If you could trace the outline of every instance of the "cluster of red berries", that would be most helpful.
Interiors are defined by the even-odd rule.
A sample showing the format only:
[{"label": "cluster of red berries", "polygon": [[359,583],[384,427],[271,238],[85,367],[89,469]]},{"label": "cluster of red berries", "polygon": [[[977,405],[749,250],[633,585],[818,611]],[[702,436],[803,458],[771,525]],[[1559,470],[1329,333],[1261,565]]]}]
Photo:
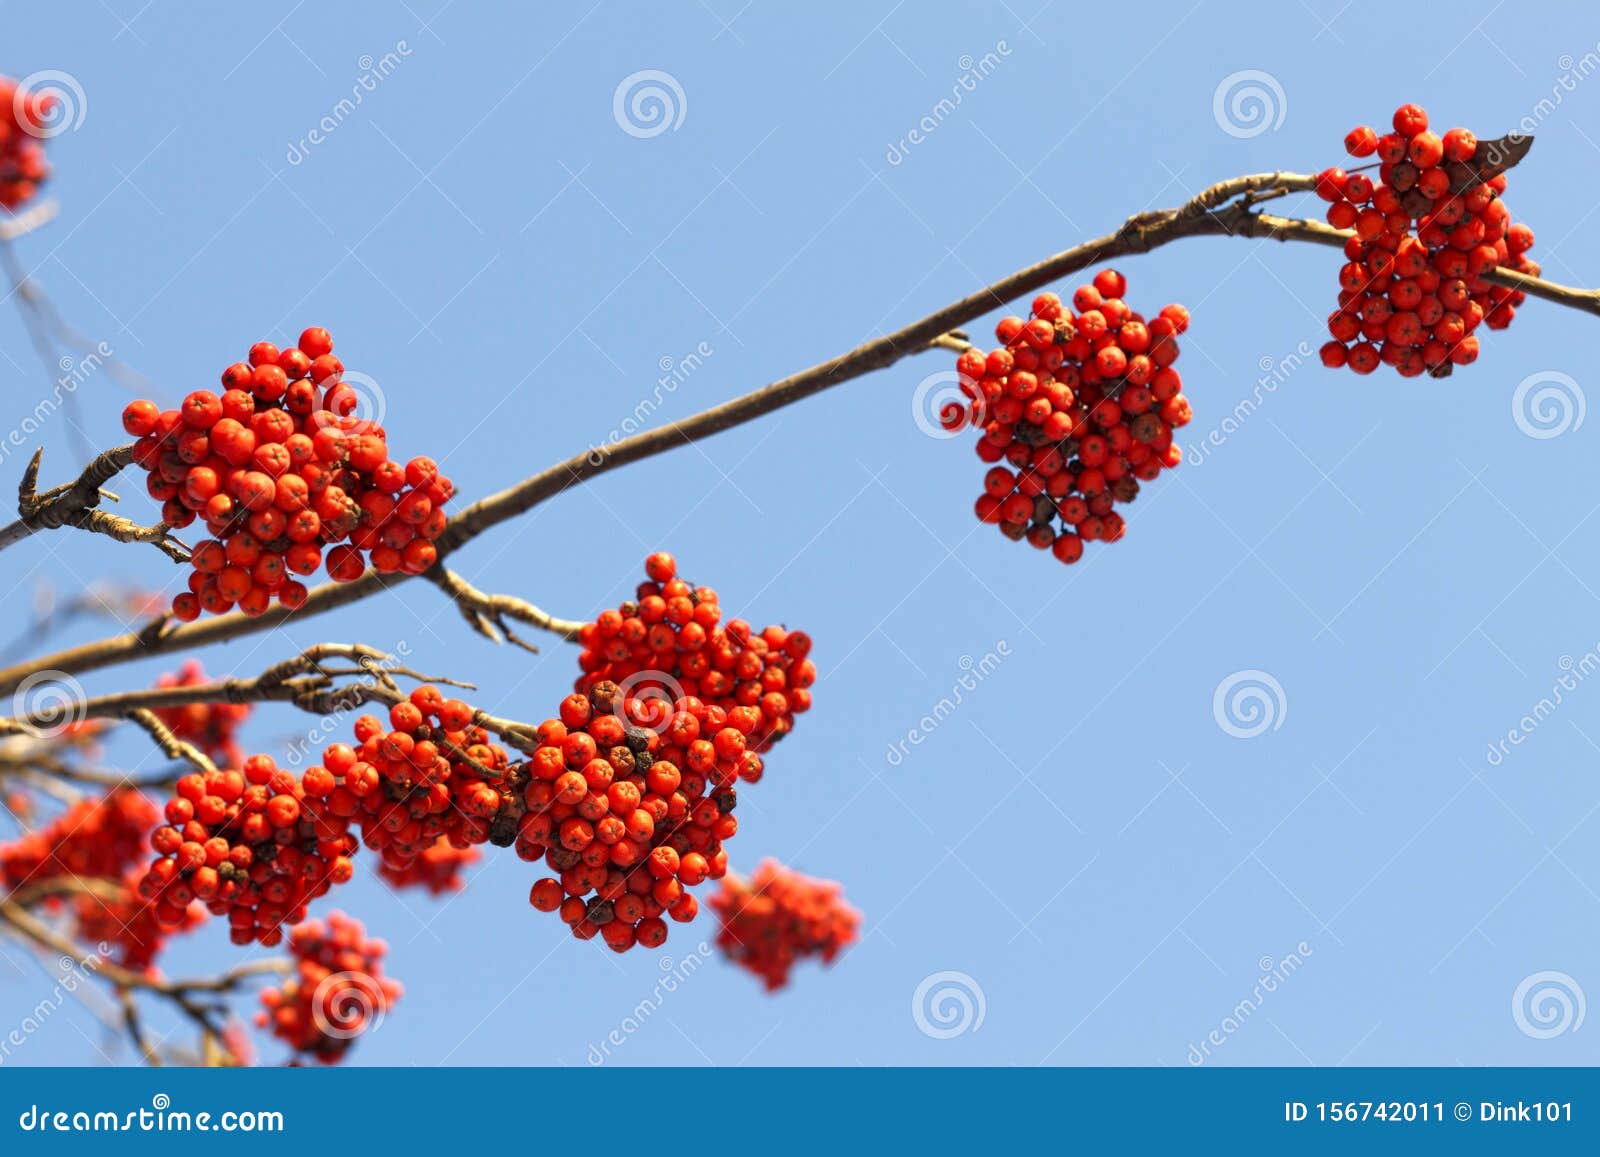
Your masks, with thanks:
[{"label": "cluster of red berries", "polygon": [[764,716],[759,706],[720,707],[686,695],[668,707],[652,697],[634,697],[614,683],[605,680],[562,700],[558,717],[539,725],[516,850],[525,861],[544,860],[558,875],[534,883],[529,900],[540,911],[558,912],[579,939],[599,937],[616,952],[660,946],[668,936],[663,914],[682,923],[694,919],[699,903],[686,889],[726,875],[727,857],[721,845],[737,832],[735,784],[760,780],[763,764],[752,743]]},{"label": "cluster of red berries", "polygon": [[1001,347],[986,354],[974,347],[960,354],[957,364],[961,389],[968,401],[947,403],[940,415],[941,425],[954,432],[969,424],[979,427],[978,456],[991,465],[975,510],[980,521],[997,525],[1008,538],[1050,550],[1061,563],[1076,563],[1088,541],[1116,542],[1125,534],[1125,522],[1113,505],[1134,501],[1141,484],[1183,460],[1172,431],[1190,422],[1192,412],[1173,364],[1180,352],[1176,337],[1187,329],[1190,314],[1182,305],[1167,305],[1149,322],[1125,303],[1126,278],[1109,268],[1075,291],[1070,308],[1053,292],[1036,297],[1029,318],[1006,316],[995,327]]},{"label": "cluster of red berries", "polygon": [[7,889],[64,876],[85,879],[120,879],[126,869],[141,858],[148,834],[161,817],[154,803],[134,789],[116,789],[99,799],[77,801],[46,825],[0,846],[0,881]]},{"label": "cluster of red berries", "polygon": [[1387,363],[1403,376],[1448,376],[1453,366],[1471,364],[1479,354],[1478,325],[1503,330],[1526,295],[1485,282],[1482,275],[1500,267],[1537,275],[1540,267],[1525,255],[1535,241],[1530,228],[1514,223],[1502,198],[1507,182],[1503,172],[1484,175],[1491,162],[1471,131],[1454,127],[1441,136],[1429,130],[1427,113],[1416,104],[1405,104],[1393,114],[1393,132],[1382,135],[1364,125],[1347,134],[1344,146],[1353,157],[1378,157],[1378,182],[1361,173],[1331,167],[1317,175],[1317,194],[1330,203],[1326,220],[1337,228],[1355,230],[1345,247],[1346,263],[1339,272],[1339,308],[1328,318],[1332,338],[1319,351],[1324,365],[1366,374]]},{"label": "cluster of red berries", "polygon": [[482,858],[477,847],[458,848],[451,844],[447,836],[440,835],[434,843],[408,862],[400,864],[387,857],[380,862],[379,875],[394,888],[423,887],[433,896],[458,892],[466,885],[461,873]]},{"label": "cluster of red berries", "polygon": [[771,625],[758,634],[745,620],[735,619],[723,625],[715,589],[694,586],[679,578],[673,555],[659,551],[646,559],[647,581],[638,585],[635,598],[602,613],[579,632],[581,673],[574,688],[582,693],[604,682],[615,683],[646,709],[666,716],[677,699],[688,696],[729,711],[737,707],[759,708],[760,719],[750,741],[754,750],[766,750],[793,727],[794,715],[809,710],[817,669],[808,656],[812,642],[806,633]]},{"label": "cluster of red berries", "polygon": [[200,900],[212,913],[228,918],[233,943],[275,945],[282,940],[282,926],[303,920],[309,902],[352,877],[356,841],[343,818],[307,806],[307,791],[291,772],[280,770],[269,756],[255,755],[243,761],[242,770],[225,769],[185,775],[177,781],[175,795],[165,803],[165,823],[149,836],[156,855],[139,883],[139,895],[154,904],[157,917],[165,928],[180,926],[191,900]]},{"label": "cluster of red berries", "polygon": [[763,861],[748,882],[730,874],[711,903],[721,922],[716,944],[729,959],[762,979],[768,992],[785,987],[791,967],[800,960],[814,956],[829,964],[858,937],[861,914],[844,900],[842,884],[807,877],[769,858]]},{"label": "cluster of red berries", "polygon": [[[354,823],[365,845],[380,855],[385,876],[393,882],[423,883],[434,878],[436,865],[452,864],[452,858],[436,851],[442,838],[452,849],[467,849],[490,841],[500,847],[513,844],[523,809],[520,780],[525,774],[474,720],[475,709],[459,699],[446,699],[435,686],[423,685],[390,708],[387,723],[372,714],[357,718],[353,732],[358,746],[335,742],[323,751],[323,763],[308,769],[302,779],[311,814],[336,823]],[[470,861],[456,855],[454,865]]]},{"label": "cluster of red berries", "polygon": [[296,346],[281,350],[265,340],[251,347],[247,359],[222,372],[222,395],[203,389],[188,394],[180,409],[163,411],[150,401],[134,401],[123,411],[123,428],[137,439],[133,461],[149,473],[147,491],[162,504],[163,523],[179,529],[201,518],[212,537],[193,548],[189,590],[174,597],[172,614],[183,622],[235,607],[250,616],[265,613],[274,597],[291,610],[305,602],[307,587],[290,575],[309,576],[324,564],[335,581],[355,581],[370,563],[380,573],[422,574],[438,559],[434,541],[447,525],[443,508],[454,489],[431,458],[417,457],[402,465],[389,459],[384,428],[357,413],[362,397],[345,375],[327,330],[314,327],[303,331]]},{"label": "cluster of red berries", "polygon": [[47,123],[57,98],[52,92],[18,92],[17,81],[0,75],[0,208],[14,212],[33,197],[49,176],[50,168],[36,128]]},{"label": "cluster of red berries", "polygon": [[86,889],[73,898],[77,937],[84,943],[111,945],[117,950],[117,962],[132,971],[143,972],[151,968],[170,937],[193,929],[205,921],[208,912],[198,901],[191,902],[179,912],[175,910],[164,914],[159,911],[160,901],[150,902],[139,895],[138,886],[143,871],[135,870],[129,872],[107,892]]},{"label": "cluster of red berries", "polygon": [[[236,739],[236,733],[250,715],[252,708],[247,704],[219,703],[194,703],[157,709],[153,713],[179,738],[192,743],[219,765],[238,768],[244,760],[244,754]],[[185,662],[176,674],[162,674],[155,685],[162,689],[197,686],[209,682],[201,663],[192,659]]]},{"label": "cluster of red berries", "polygon": [[311,920],[290,929],[289,947],[297,968],[281,987],[265,989],[260,997],[264,1010],[255,1016],[257,1027],[266,1028],[298,1052],[330,1064],[342,1060],[355,1038],[377,1026],[404,991],[399,983],[382,975],[382,961],[388,950],[383,940],[367,938],[362,923],[335,911],[325,921]]}]

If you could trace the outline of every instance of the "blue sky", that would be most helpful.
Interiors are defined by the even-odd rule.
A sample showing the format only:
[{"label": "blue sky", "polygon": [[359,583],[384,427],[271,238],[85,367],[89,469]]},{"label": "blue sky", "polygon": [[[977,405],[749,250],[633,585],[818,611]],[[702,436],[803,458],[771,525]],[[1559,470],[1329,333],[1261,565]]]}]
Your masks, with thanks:
[{"label": "blue sky", "polygon": [[[715,960],[662,996],[711,926],[676,927],[666,949],[615,958],[526,905],[533,871],[507,854],[489,858],[460,897],[443,904],[361,877],[336,899],[392,942],[391,970],[409,991],[354,1064],[585,1064],[615,1028],[608,1063],[1185,1064],[1214,1032],[1208,1064],[1574,1064],[1600,1060],[1597,1030],[1537,1034],[1540,991],[1600,994],[1600,678],[1600,534],[1589,469],[1595,432],[1573,408],[1593,384],[1589,318],[1535,302],[1447,382],[1325,372],[1312,357],[1337,290],[1333,250],[1220,238],[1190,240],[1120,264],[1141,310],[1183,301],[1194,314],[1181,365],[1196,415],[1185,445],[1219,437],[1130,508],[1127,538],[1070,570],[972,520],[983,469],[964,442],[926,437],[910,406],[918,382],[951,362],[931,353],[716,438],[613,473],[476,542],[453,561],[473,582],[582,618],[630,591],[648,551],[665,547],[733,613],[808,629],[822,675],[813,709],[742,801],[732,860],[747,870],[767,854],[843,883],[865,918],[863,942],[829,971],[803,966],[780,996]],[[8,7],[4,72],[69,71],[85,94],[82,125],[51,142],[61,218],[16,248],[65,315],[178,398],[264,339],[326,325],[347,363],[382,384],[392,446],[439,457],[468,501],[603,440],[649,398],[657,420],[681,418],[895,328],[1043,256],[1232,174],[1339,164],[1343,133],[1409,100],[1491,137],[1532,118],[1538,142],[1507,196],[1552,279],[1600,284],[1589,177],[1600,154],[1600,16],[1590,4],[1548,4],[1537,21],[1469,2],[1396,48],[1372,43],[1385,6],[1298,2],[1257,20],[1216,2],[1104,23],[1064,4],[782,6],[664,5],[253,5],[248,12],[112,0],[80,11]],[[574,650],[552,641],[538,657],[476,638],[432,587],[414,583],[377,601],[205,652],[211,672],[247,674],[325,638],[407,649],[417,666],[476,681],[484,708],[522,719],[550,715],[574,674]],[[41,584],[66,592],[98,576],[175,589],[182,577],[154,552],[56,534],[6,552],[0,621],[22,624]],[[128,1060],[76,1009],[27,1039],[27,1064]],[[19,416],[42,396],[45,380],[11,306],[0,320],[0,376]],[[10,941],[0,956],[0,1029],[20,1021],[50,982]],[[123,388],[99,374],[77,390],[78,422],[94,446],[118,443]],[[649,69],[670,75],[671,127],[613,111],[623,79]],[[1564,432],[1532,438],[1513,409],[1520,382],[1567,398]],[[1213,710],[1217,692],[1242,672],[1265,673],[1271,725]],[[251,747],[278,751],[316,720],[279,707],[256,712]],[[170,954],[174,973],[238,957],[213,925]],[[52,480],[77,460],[65,411],[36,433]],[[91,694],[154,680],[161,661],[84,677]],[[920,722],[989,654],[998,658],[933,729]],[[956,985],[952,1032],[912,1009]],[[53,637],[57,644],[110,632],[104,620]],[[111,750],[130,766],[147,756],[131,735]],[[1240,85],[1263,92],[1267,108],[1228,102]],[[1523,726],[1564,675],[1562,703]],[[1296,196],[1274,208],[1316,216],[1319,202]],[[916,727],[928,732],[904,759],[889,751]]]}]

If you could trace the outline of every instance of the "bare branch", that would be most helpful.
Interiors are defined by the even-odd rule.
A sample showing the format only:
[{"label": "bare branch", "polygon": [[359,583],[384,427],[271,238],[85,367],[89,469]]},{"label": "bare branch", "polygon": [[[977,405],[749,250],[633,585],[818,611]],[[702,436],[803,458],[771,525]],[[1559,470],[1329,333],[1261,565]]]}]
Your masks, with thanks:
[{"label": "bare branch", "polygon": [[[577,485],[619,467],[731,429],[843,383],[887,367],[929,348],[951,348],[944,337],[995,309],[1108,259],[1146,252],[1184,238],[1206,236],[1268,238],[1341,246],[1350,235],[1316,221],[1276,217],[1252,210],[1261,201],[1315,188],[1315,176],[1281,171],[1236,177],[1210,186],[1177,208],[1136,214],[1114,232],[1074,246],[1012,274],[887,335],[691,417],[627,437],[606,447],[584,451],[459,511],[436,544],[441,560],[488,530]],[[371,570],[352,583],[326,583],[311,590],[303,606],[291,612],[278,607],[254,619],[236,612],[162,630],[158,622],[143,631],[99,640],[0,670],[0,692],[13,689],[30,674],[47,668],[75,674],[157,654],[190,649],[271,629],[291,619],[298,621],[365,599],[411,576],[382,576]],[[1600,315],[1600,291],[1569,287],[1505,270],[1484,273],[1484,280],[1558,304]],[[462,604],[460,576],[442,574],[442,563],[426,576]],[[1522,158],[1532,138],[1519,138],[1512,149],[1500,141],[1499,172]],[[463,611],[482,634],[485,615],[493,626],[492,603],[480,608],[469,595]]]},{"label": "bare branch", "polygon": [[477,589],[456,573],[441,565],[433,568],[425,576],[454,601],[468,623],[474,630],[495,642],[508,641],[537,654],[539,647],[517,636],[507,624],[507,619],[531,625],[572,640],[585,624],[576,621],[559,619],[526,601],[509,595],[488,594]]},{"label": "bare branch", "polygon": [[72,527],[109,536],[123,542],[150,542],[178,564],[188,560],[189,550],[162,523],[147,527],[97,509],[103,498],[110,496],[103,485],[132,462],[133,445],[127,445],[101,453],[82,472],[77,479],[40,494],[36,490],[43,450],[37,450],[26,468],[19,489],[19,519],[0,529],[0,551],[42,530]]},{"label": "bare branch", "polygon": [[136,708],[126,712],[124,717],[147,732],[167,758],[183,760],[202,772],[216,771],[215,764],[202,752],[192,744],[180,739],[148,709]]}]

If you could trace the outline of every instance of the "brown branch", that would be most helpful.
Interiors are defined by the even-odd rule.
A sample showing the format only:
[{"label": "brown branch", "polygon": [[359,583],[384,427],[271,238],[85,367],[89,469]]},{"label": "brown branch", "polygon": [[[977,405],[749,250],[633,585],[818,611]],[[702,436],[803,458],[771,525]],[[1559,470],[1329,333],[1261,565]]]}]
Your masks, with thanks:
[{"label": "brown branch", "polygon": [[[198,684],[139,689],[85,699],[72,704],[74,718],[123,718],[145,729],[165,754],[206,770],[214,768],[209,759],[191,745],[176,738],[154,715],[152,710],[193,704],[285,702],[314,715],[338,715],[374,702],[392,706],[408,697],[395,678],[472,690],[474,685],[446,677],[428,675],[394,662],[388,654],[363,644],[321,643],[248,679],[227,679]],[[517,748],[530,751],[537,746],[534,726],[478,711],[473,721]],[[51,719],[43,710],[36,715],[25,712],[0,719],[0,736],[30,736]],[[486,780],[502,779],[501,773],[481,764],[455,745],[440,740],[442,748]],[[354,666],[333,667],[331,660],[346,660]],[[341,683],[342,678],[366,681]]]},{"label": "brown branch", "polygon": [[537,646],[520,638],[507,624],[507,619],[531,625],[570,640],[575,638],[585,624],[577,621],[558,619],[527,601],[508,595],[488,594],[477,589],[456,573],[439,564],[431,570],[425,576],[453,600],[468,623],[475,631],[496,642],[508,641],[535,653],[539,650]]},{"label": "brown branch", "polygon": [[145,707],[126,710],[123,717],[147,732],[160,750],[170,759],[182,760],[202,772],[216,771],[215,764],[196,746],[179,738],[151,711]]},{"label": "brown branch", "polygon": [[37,450],[25,470],[18,494],[19,519],[0,529],[0,551],[42,530],[71,527],[105,535],[122,542],[145,542],[153,544],[176,563],[187,561],[190,552],[163,524],[144,527],[128,519],[99,510],[99,503],[108,495],[103,485],[132,462],[132,444],[102,452],[83,470],[77,479],[40,494],[36,489],[44,450]]},{"label": "brown branch", "polygon": [[249,980],[266,975],[284,975],[293,967],[286,958],[269,958],[246,962],[215,976],[167,981],[157,975],[133,971],[97,955],[88,955],[66,935],[57,931],[10,897],[0,897],[0,922],[17,936],[64,959],[78,962],[96,977],[104,979],[117,990],[147,992],[169,1000],[205,1033],[221,1034],[212,1017],[222,1009],[217,1004],[197,998],[209,996],[224,996],[237,991]]},{"label": "brown branch", "polygon": [[[1315,176],[1286,172],[1246,175],[1216,183],[1177,208],[1137,214],[1114,232],[1079,244],[1016,272],[891,333],[684,420],[633,435],[608,446],[580,453],[458,512],[436,544],[441,560],[488,530],[573,487],[612,470],[738,426],[930,348],[946,348],[942,338],[996,308],[1044,288],[1066,276],[1112,258],[1143,253],[1184,238],[1201,236],[1260,237],[1341,246],[1349,235],[1315,221],[1276,217],[1251,209],[1258,201],[1315,187]],[[410,576],[382,576],[371,570],[352,583],[327,583],[313,589],[302,607],[292,612],[279,607],[253,619],[236,612],[162,630],[157,622],[145,631],[98,640],[0,670],[0,693],[10,690],[31,673],[47,668],[75,674],[161,653],[191,649],[264,631],[292,619],[302,620],[369,597]],[[1484,280],[1562,305],[1600,314],[1600,291],[1571,288],[1503,269],[1484,274]],[[1502,169],[1520,159],[1521,152],[1507,151],[1498,159]],[[437,577],[442,565],[427,576],[448,591],[451,577]],[[1524,137],[1517,147],[1524,153],[1531,139]]]}]

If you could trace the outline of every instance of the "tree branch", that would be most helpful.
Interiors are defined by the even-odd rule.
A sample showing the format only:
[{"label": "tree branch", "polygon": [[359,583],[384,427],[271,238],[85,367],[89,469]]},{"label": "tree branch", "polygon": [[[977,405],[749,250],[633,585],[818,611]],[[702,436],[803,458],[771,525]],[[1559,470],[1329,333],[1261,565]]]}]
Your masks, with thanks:
[{"label": "tree branch", "polygon": [[33,454],[19,487],[19,519],[0,529],[0,551],[40,531],[68,526],[110,536],[122,542],[149,542],[178,564],[189,558],[188,549],[162,524],[145,527],[125,518],[96,509],[108,494],[102,486],[132,462],[132,444],[103,452],[90,463],[75,480],[40,494],[36,490],[43,454],[42,448]]},{"label": "tree branch", "polygon": [[[952,348],[947,336],[1001,306],[1042,289],[1071,274],[1113,258],[1144,253],[1187,237],[1222,236],[1343,245],[1350,235],[1316,221],[1278,217],[1253,210],[1260,201],[1315,188],[1315,176],[1282,171],[1236,177],[1208,187],[1179,207],[1137,214],[1112,233],[1082,243],[1022,269],[889,334],[693,416],[577,454],[458,512],[436,544],[442,561],[427,577],[463,606],[463,614],[493,617],[493,596],[465,594],[472,589],[441,564],[443,559],[490,529],[579,484],[617,468],[733,428],[931,348]],[[411,577],[404,575],[381,576],[371,570],[352,583],[326,583],[311,590],[304,605],[292,612],[279,607],[253,619],[236,612],[161,630],[159,621],[143,631],[98,640],[0,670],[0,693],[13,689],[30,674],[45,669],[77,674],[152,655],[191,649],[272,629],[292,618],[298,621],[362,600]],[[1484,280],[1564,306],[1600,315],[1600,291],[1568,287],[1504,269],[1483,274]],[[1513,150],[1503,142],[1487,142],[1498,150],[1480,171],[1504,170],[1521,158],[1531,140],[1524,137]],[[571,625],[551,618],[549,630]]]}]

